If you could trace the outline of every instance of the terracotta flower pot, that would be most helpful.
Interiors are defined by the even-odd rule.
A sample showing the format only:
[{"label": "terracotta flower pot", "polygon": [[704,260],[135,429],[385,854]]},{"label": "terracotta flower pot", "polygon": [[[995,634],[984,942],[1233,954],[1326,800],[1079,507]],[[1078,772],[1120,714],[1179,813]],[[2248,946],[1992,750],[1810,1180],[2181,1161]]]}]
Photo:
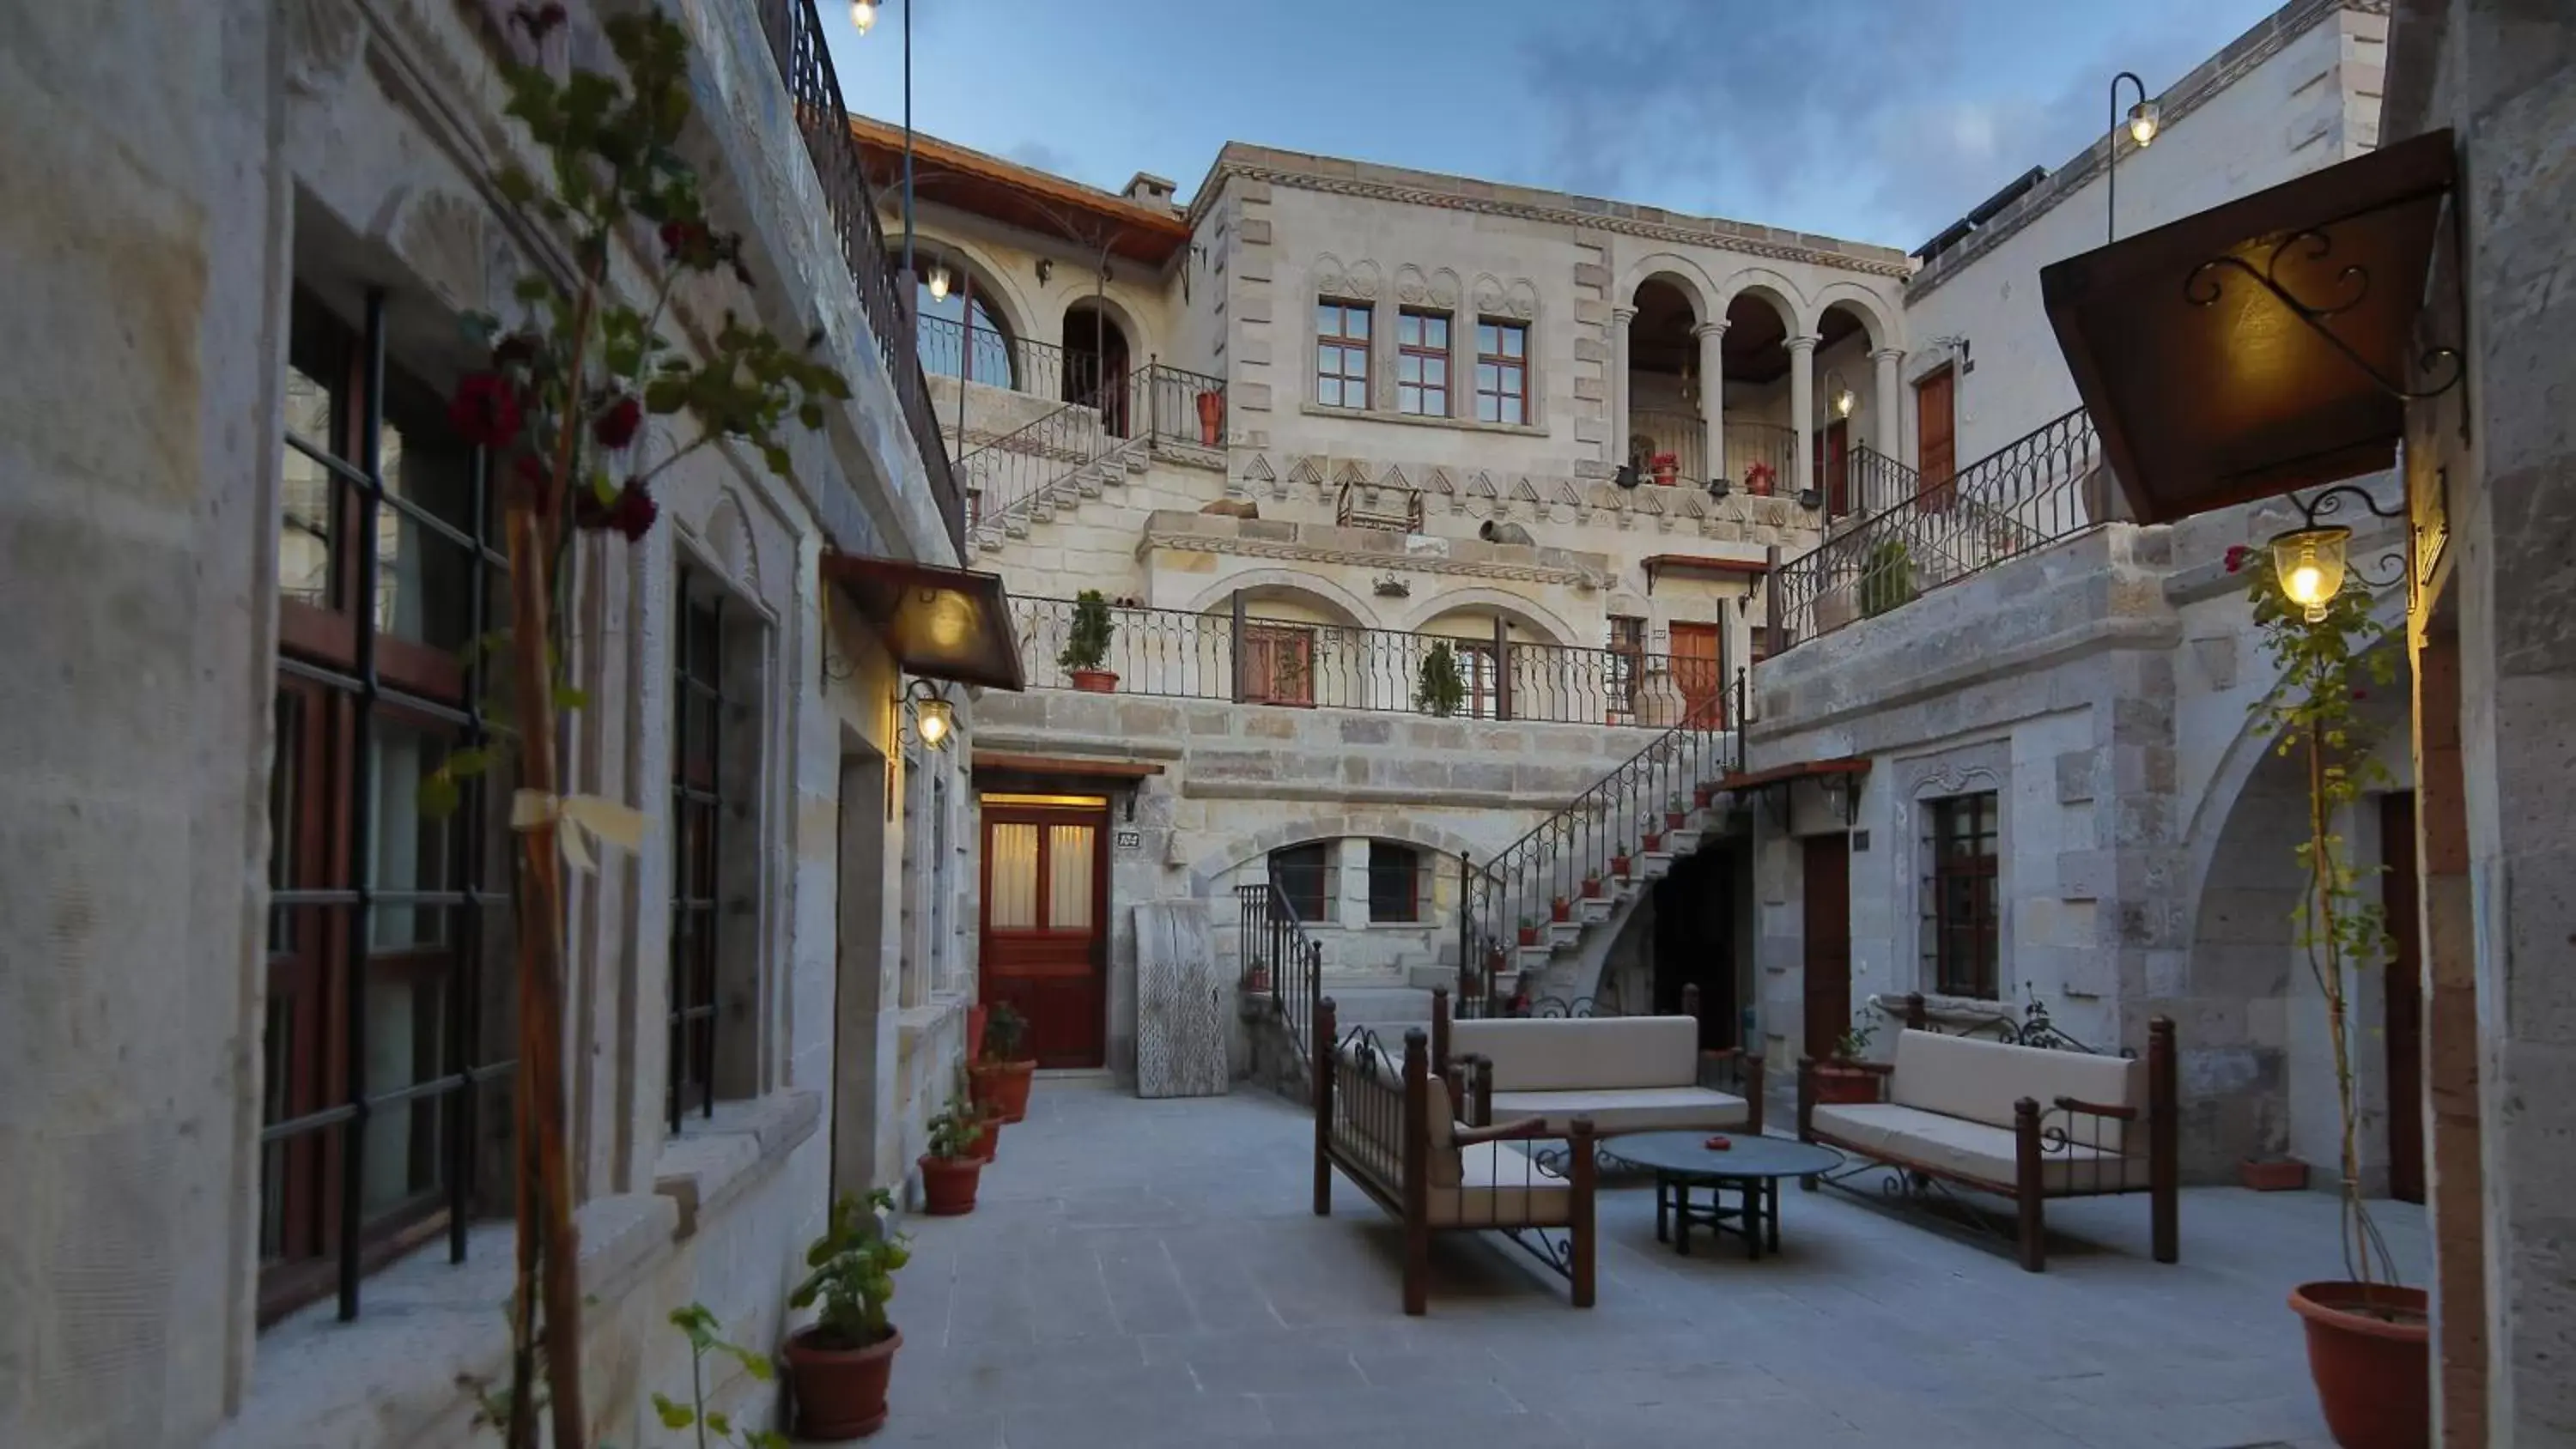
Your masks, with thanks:
[{"label": "terracotta flower pot", "polygon": [[977,1061],[969,1068],[970,1090],[973,1100],[980,1104],[989,1103],[1000,1107],[1005,1122],[1015,1123],[1024,1119],[1036,1065],[1035,1059],[1012,1062]]},{"label": "terracotta flower pot", "polygon": [[1610,875],[1624,877],[1631,873],[1631,858],[1624,852],[1613,857],[1610,867]]},{"label": "terracotta flower pot", "polygon": [[1006,1119],[1001,1114],[996,1103],[979,1104],[984,1114],[981,1118],[982,1134],[977,1142],[976,1153],[980,1160],[989,1165],[997,1158],[1001,1131]]},{"label": "terracotta flower pot", "polygon": [[1265,965],[1256,965],[1247,972],[1243,985],[1245,990],[1257,993],[1266,993],[1272,988],[1269,968]]},{"label": "terracotta flower pot", "polygon": [[867,1436],[882,1427],[887,1418],[887,1398],[893,1359],[903,1342],[899,1331],[866,1348],[846,1349],[815,1342],[818,1330],[808,1329],[791,1336],[784,1349],[799,1435],[805,1440],[838,1441]]},{"label": "terracotta flower pot", "polygon": [[1119,677],[1115,672],[1098,669],[1077,669],[1069,670],[1072,687],[1078,691],[1107,694],[1115,692]]},{"label": "terracotta flower pot", "polygon": [[1583,896],[1587,899],[1595,899],[1601,897],[1603,893],[1603,883],[1601,878],[1597,876],[1590,876],[1584,880],[1582,890]]},{"label": "terracotta flower pot", "polygon": [[1195,399],[1200,426],[1202,445],[1210,447],[1218,446],[1222,441],[1222,424],[1224,408],[1224,394],[1211,389],[1199,392]]},{"label": "terracotta flower pot", "polygon": [[1655,483],[1659,486],[1669,487],[1675,486],[1678,476],[1678,464],[1657,464],[1652,470]]},{"label": "terracotta flower pot", "polygon": [[1664,849],[1663,836],[1662,832],[1649,831],[1644,834],[1641,846],[1642,851],[1648,853],[1655,853]]},{"label": "terracotta flower pot", "polygon": [[1821,1105],[1873,1105],[1879,1101],[1878,1081],[1875,1074],[1837,1062],[1818,1062],[1812,1069],[1814,1100]]},{"label": "terracotta flower pot", "polygon": [[1571,920],[1571,903],[1564,898],[1560,897],[1551,901],[1551,920],[1556,923],[1565,923]]},{"label": "terracotta flower pot", "polygon": [[2285,1158],[2249,1159],[2240,1160],[2239,1173],[2242,1185],[2254,1191],[2297,1191],[2306,1188],[2309,1170],[2307,1164],[2296,1159]]},{"label": "terracotta flower pot", "polygon": [[1711,807],[1715,793],[1715,788],[1705,785],[1695,786],[1693,796],[1695,808],[1706,809]]},{"label": "terracotta flower pot", "polygon": [[1667,831],[1678,831],[1686,828],[1687,812],[1678,810],[1668,810],[1665,815]]},{"label": "terracotta flower pot", "polygon": [[1518,944],[1523,947],[1534,947],[1540,944],[1541,929],[1536,926],[1523,926],[1518,929]]},{"label": "terracotta flower pot", "polygon": [[979,1158],[945,1159],[925,1154],[916,1160],[923,1176],[924,1211],[933,1216],[965,1215],[973,1210],[985,1159]]},{"label": "terracotta flower pot", "polygon": [[2329,1281],[2302,1284],[2289,1295],[2289,1304],[2303,1319],[2311,1373],[2329,1430],[2342,1449],[2426,1449],[2431,1444],[2428,1300],[2425,1291],[2387,1285]]}]

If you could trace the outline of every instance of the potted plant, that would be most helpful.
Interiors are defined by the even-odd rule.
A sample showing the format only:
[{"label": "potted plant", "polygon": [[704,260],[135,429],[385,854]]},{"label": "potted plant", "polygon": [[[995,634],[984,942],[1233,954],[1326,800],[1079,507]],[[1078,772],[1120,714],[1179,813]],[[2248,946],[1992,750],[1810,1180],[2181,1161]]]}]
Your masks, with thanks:
[{"label": "potted plant", "polygon": [[1797,501],[1802,508],[1811,512],[1821,510],[1824,505],[1824,495],[1821,489],[1811,487],[1801,490],[1797,496]]},{"label": "potted plant", "polygon": [[1224,409],[1224,394],[1218,389],[1206,389],[1198,392],[1195,399],[1202,445],[1215,448],[1221,444]]},{"label": "potted plant", "polygon": [[1721,474],[1708,480],[1707,491],[1713,499],[1723,499],[1730,495],[1731,489],[1731,482]]},{"label": "potted plant", "polygon": [[[2282,590],[2274,569],[2257,565],[2247,588],[2255,624],[2279,674],[2273,686],[2248,709],[2282,755],[2303,761],[2307,783],[2307,819],[2295,856],[2306,879],[2294,937],[2323,999],[2340,1116],[2340,1229],[2346,1278],[2300,1284],[2288,1304],[2303,1321],[2311,1373],[2328,1428],[2349,1449],[2398,1449],[2430,1443],[2429,1301],[2424,1290],[2403,1286],[2360,1189],[2360,1128],[2350,1015],[2352,974],[2391,955],[2382,907],[2367,896],[2334,822],[2387,774],[2373,757],[2382,729],[2358,708],[2372,685],[2389,683],[2395,667],[2385,628],[2372,619],[2369,590],[2348,587],[2318,606],[2295,605]],[[2226,567],[2242,571],[2252,550],[2230,549]]]},{"label": "potted plant", "polygon": [[1541,945],[1541,923],[1535,915],[1524,915],[1520,921],[1518,929],[1518,945],[1525,948]]},{"label": "potted plant", "polygon": [[1683,798],[1678,792],[1669,797],[1665,814],[1665,823],[1667,831],[1679,831],[1686,827],[1688,813],[1684,807]]},{"label": "potted plant", "polygon": [[1748,466],[1745,480],[1746,490],[1752,496],[1770,496],[1775,488],[1777,476],[1776,469],[1766,461],[1757,460]]},{"label": "potted plant", "polygon": [[1027,1034],[1027,1019],[1008,1002],[995,1003],[985,1024],[980,1058],[969,1067],[971,1091],[976,1097],[994,1102],[1002,1109],[1003,1120],[1014,1124],[1024,1119],[1037,1061],[1021,1054]]},{"label": "potted plant", "polygon": [[1613,877],[1626,877],[1631,873],[1632,859],[1627,851],[1623,847],[1613,853],[1608,874]]},{"label": "potted plant", "polygon": [[1710,809],[1718,789],[1716,785],[1709,783],[1701,783],[1694,786],[1692,797],[1694,809]]},{"label": "potted plant", "polygon": [[1455,654],[1447,641],[1434,644],[1419,666],[1416,707],[1424,712],[1443,718],[1453,716],[1464,705],[1466,694],[1465,682]]},{"label": "potted plant", "polygon": [[1678,457],[1673,451],[1657,452],[1650,460],[1650,468],[1657,486],[1674,487],[1678,477]]},{"label": "potted plant", "polygon": [[1245,991],[1256,993],[1268,993],[1271,988],[1271,976],[1269,963],[1257,960],[1247,968],[1242,986]]},{"label": "potted plant", "polygon": [[1582,894],[1585,899],[1595,899],[1603,896],[1603,877],[1598,870],[1587,871],[1582,886]]},{"label": "potted plant", "polygon": [[983,1136],[980,1112],[962,1095],[953,1095],[945,1107],[930,1119],[928,1151],[916,1160],[923,1179],[924,1211],[933,1216],[961,1216],[972,1211],[986,1157],[978,1155]]},{"label": "potted plant", "polygon": [[1551,899],[1550,918],[1553,923],[1565,923],[1571,920],[1571,904],[1568,898],[1560,895]]},{"label": "potted plant", "polygon": [[816,1323],[791,1335],[784,1349],[799,1435],[808,1440],[840,1441],[873,1433],[884,1424],[891,1365],[903,1339],[885,1311],[894,1290],[893,1274],[909,1262],[908,1239],[889,1230],[884,1217],[894,1207],[890,1190],[879,1188],[864,1203],[852,1194],[834,1204],[826,1232],[811,1245],[805,1258],[810,1273],[789,1299],[797,1310],[821,1305]]},{"label": "potted plant", "polygon": [[1862,617],[1874,617],[1911,601],[1916,595],[1908,547],[1902,539],[1887,538],[1872,546],[1865,556],[1856,590],[1858,607]]},{"label": "potted plant", "polygon": [[1065,644],[1058,656],[1058,665],[1067,671],[1073,688],[1083,692],[1114,693],[1119,675],[1102,667],[1116,630],[1109,603],[1099,589],[1082,590],[1077,596]]},{"label": "potted plant", "polygon": [[1813,1064],[1812,1075],[1816,1103],[1832,1105],[1859,1105],[1876,1103],[1879,1099],[1878,1076],[1860,1065],[1876,1032],[1876,1023],[1867,1017],[1865,1008],[1837,1041],[1828,1061]]},{"label": "potted plant", "polygon": [[1642,853],[1656,853],[1665,849],[1663,830],[1650,829],[1643,832],[1640,849]]}]

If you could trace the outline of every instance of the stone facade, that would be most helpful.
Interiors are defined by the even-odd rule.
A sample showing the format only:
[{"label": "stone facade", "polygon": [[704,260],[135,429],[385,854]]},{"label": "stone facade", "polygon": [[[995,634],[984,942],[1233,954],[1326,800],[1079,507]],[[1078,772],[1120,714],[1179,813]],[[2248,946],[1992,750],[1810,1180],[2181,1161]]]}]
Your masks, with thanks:
[{"label": "stone facade", "polygon": [[[0,591],[19,625],[0,649],[0,693],[18,733],[0,781],[6,1051],[0,1053],[0,1273],[14,1308],[0,1334],[0,1442],[67,1446],[461,1445],[479,1439],[458,1375],[501,1372],[510,1263],[506,1080],[481,1091],[473,1195],[462,1263],[414,1219],[397,1257],[358,1282],[354,1321],[323,1300],[285,1309],[261,1258],[285,1178],[261,1140],[295,1045],[271,936],[272,810],[302,780],[276,700],[309,678],[282,667],[281,571],[299,536],[281,528],[286,428],[302,428],[284,374],[306,316],[357,329],[379,295],[387,368],[435,399],[470,362],[456,319],[467,308],[511,314],[515,278],[563,268],[561,241],[528,217],[494,209],[496,166],[533,158],[502,110],[507,6],[475,0],[296,0],[293,4],[76,13],[40,2],[0,6],[13,202],[0,234],[7,316],[49,345],[15,359],[0,397]],[[572,881],[567,1055],[592,1407],[606,1440],[649,1444],[650,1392],[686,1393],[689,1357],[664,1315],[700,1300],[741,1340],[766,1350],[790,1328],[785,1291],[834,1190],[903,1183],[927,1112],[953,1085],[973,964],[966,909],[974,843],[957,757],[908,753],[888,703],[901,683],[883,646],[828,596],[817,563],[827,549],[939,562],[956,558],[843,259],[754,6],[676,6],[692,42],[690,148],[762,287],[686,287],[665,320],[679,345],[697,348],[728,307],[795,337],[820,324],[855,393],[821,431],[791,438],[792,485],[735,448],[707,449],[656,480],[664,519],[641,547],[585,542],[573,554],[574,677],[595,701],[564,732],[568,788],[636,803],[650,820],[644,849]],[[675,646],[684,595],[723,606],[726,777],[711,1114],[669,1121]],[[710,1387],[745,1423],[771,1423],[776,1391],[739,1373]],[[604,58],[594,7],[579,4],[549,63]],[[378,1033],[422,1032],[427,1018],[378,985],[366,1020]],[[649,296],[657,259],[622,248],[611,265],[628,296]],[[418,530],[381,554],[398,611]],[[487,947],[481,978],[495,1007],[508,999],[507,957]],[[380,1107],[372,1140],[428,1145]],[[441,424],[403,414],[412,450],[435,449]],[[377,926],[418,908],[377,905]]]}]

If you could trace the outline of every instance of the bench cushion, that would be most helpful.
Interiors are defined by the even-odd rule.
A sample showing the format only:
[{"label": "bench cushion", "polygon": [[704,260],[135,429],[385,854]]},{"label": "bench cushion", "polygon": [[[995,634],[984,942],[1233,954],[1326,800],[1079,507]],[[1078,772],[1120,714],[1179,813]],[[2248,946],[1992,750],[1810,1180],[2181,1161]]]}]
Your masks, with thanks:
[{"label": "bench cushion", "polygon": [[[2145,1064],[2116,1057],[2014,1045],[1910,1029],[1899,1033],[1889,1091],[1890,1103],[2010,1130],[2017,1098],[2034,1098],[2046,1114],[2059,1096],[2144,1111],[2147,1103]],[[2108,1118],[2079,1118],[2069,1129],[2081,1140],[2115,1151],[2126,1150],[2124,1124]],[[2066,1125],[2067,1119],[2060,1113],[2048,1125]]]},{"label": "bench cushion", "polygon": [[1566,1134],[1574,1117],[1589,1117],[1598,1135],[1656,1130],[1719,1130],[1742,1127],[1750,1121],[1749,1105],[1742,1097],[1699,1087],[1651,1087],[1626,1089],[1493,1092],[1492,1119],[1499,1124],[1529,1117],[1545,1117],[1552,1133]]},{"label": "bench cushion", "polygon": [[1427,1196],[1427,1222],[1436,1227],[1513,1226],[1569,1226],[1572,1221],[1573,1195],[1570,1181],[1502,1142],[1490,1142],[1452,1151],[1461,1168],[1461,1180],[1455,1186],[1433,1186]]},{"label": "bench cushion", "polygon": [[[1935,1172],[1951,1174],[1986,1183],[2008,1193],[2017,1179],[2017,1143],[2013,1130],[1896,1104],[1816,1105],[1810,1114],[1814,1131],[1867,1156],[1900,1158]],[[2043,1192],[2138,1190],[2148,1187],[2148,1165],[2143,1157],[2124,1158],[2070,1142],[2055,1151],[2043,1151],[2041,1181]]]},{"label": "bench cushion", "polygon": [[1492,1086],[1496,1092],[1692,1087],[1697,1081],[1699,1023],[1688,1016],[1581,1018],[1502,1018],[1459,1021],[1452,1024],[1449,1047],[1452,1056],[1474,1054],[1492,1061]]}]

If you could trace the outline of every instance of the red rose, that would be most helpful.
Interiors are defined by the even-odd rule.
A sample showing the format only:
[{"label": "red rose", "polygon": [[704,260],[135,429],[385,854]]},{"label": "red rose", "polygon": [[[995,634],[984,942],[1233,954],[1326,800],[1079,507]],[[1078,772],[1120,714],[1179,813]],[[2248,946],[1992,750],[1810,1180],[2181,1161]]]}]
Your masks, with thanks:
[{"label": "red rose", "polygon": [[621,397],[595,418],[592,425],[594,436],[601,446],[611,450],[623,449],[632,442],[640,428],[643,414],[639,401],[632,394]]},{"label": "red rose", "polygon": [[579,527],[618,532],[631,542],[641,540],[658,519],[658,506],[640,479],[629,478],[612,502],[602,504],[587,487],[579,491],[575,507],[575,522]]},{"label": "red rose", "polygon": [[2249,547],[2243,545],[2231,546],[2226,552],[2224,561],[2226,572],[2235,573],[2240,571],[2246,559],[2252,551]]},{"label": "red rose", "polygon": [[666,257],[675,259],[694,252],[702,246],[708,237],[707,229],[701,223],[675,219],[661,224],[658,232]]},{"label": "red rose", "polygon": [[518,397],[506,379],[495,373],[476,373],[462,379],[451,401],[448,415],[452,426],[468,442],[491,449],[504,446],[516,438],[522,425],[522,413]]},{"label": "red rose", "polygon": [[2351,692],[2351,698],[2356,701],[2367,699],[2367,689],[2360,687],[2355,687]]}]

